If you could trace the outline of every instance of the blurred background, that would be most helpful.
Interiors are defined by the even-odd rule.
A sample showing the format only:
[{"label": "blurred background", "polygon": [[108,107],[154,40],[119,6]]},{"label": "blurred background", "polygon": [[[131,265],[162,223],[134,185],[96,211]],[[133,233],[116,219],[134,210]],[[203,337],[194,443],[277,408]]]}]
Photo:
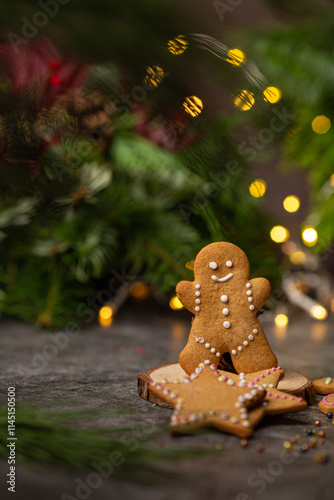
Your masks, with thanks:
[{"label": "blurred background", "polygon": [[333,272],[334,268],[334,129],[332,125],[334,110],[334,7],[331,1],[241,0],[128,1],[100,0],[14,0],[0,5],[0,315],[14,317],[46,329],[63,328],[70,322],[86,326],[98,321],[103,328],[110,329],[120,308],[171,309],[182,315],[182,306],[175,295],[175,286],[180,279],[192,279],[193,260],[200,248],[214,241],[230,241],[241,247],[249,256],[252,277],[263,276],[271,281],[273,290],[265,316],[283,332],[291,318],[303,315],[322,323],[334,312]]}]

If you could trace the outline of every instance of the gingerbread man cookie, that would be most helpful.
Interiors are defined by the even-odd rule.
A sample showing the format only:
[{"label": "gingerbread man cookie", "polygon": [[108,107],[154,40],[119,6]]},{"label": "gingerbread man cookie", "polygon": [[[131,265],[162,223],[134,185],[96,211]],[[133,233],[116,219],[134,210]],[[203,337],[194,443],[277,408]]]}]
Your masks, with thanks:
[{"label": "gingerbread man cookie", "polygon": [[256,314],[269,297],[271,289],[270,284],[265,278],[256,278],[249,281],[250,268],[247,256],[241,249],[231,243],[217,242],[204,247],[197,255],[194,265],[194,282],[182,281],[176,287],[177,296],[185,307],[195,315],[186,347],[182,351],[179,357],[180,366],[190,375],[202,360],[207,359],[212,363],[218,363],[221,356],[225,353],[229,352],[236,372],[250,373],[277,366],[277,360],[269,345]]}]

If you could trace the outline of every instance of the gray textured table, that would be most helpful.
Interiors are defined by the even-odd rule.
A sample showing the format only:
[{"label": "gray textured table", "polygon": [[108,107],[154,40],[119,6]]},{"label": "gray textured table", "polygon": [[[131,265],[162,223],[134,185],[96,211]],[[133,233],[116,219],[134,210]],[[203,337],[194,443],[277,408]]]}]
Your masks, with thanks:
[{"label": "gray textured table", "polygon": [[[127,425],[149,424],[153,428],[167,423],[171,414],[169,410],[154,406],[136,396],[136,375],[153,366],[175,361],[186,340],[190,326],[190,316],[185,312],[171,314],[155,307],[130,304],[122,309],[111,328],[106,330],[95,324],[73,337],[61,348],[63,336],[58,336],[58,350],[53,348],[55,336],[34,330],[31,326],[13,321],[4,321],[0,324],[1,330],[0,375],[2,399],[9,385],[16,386],[18,402],[43,410],[71,409],[79,412],[85,409],[94,409],[94,420],[89,425],[102,428],[123,422]],[[317,404],[320,398],[315,396],[312,406],[304,412],[268,418],[257,428],[246,449],[240,446],[239,438],[217,432],[171,439],[167,433],[159,438],[162,446],[172,446],[181,448],[194,447],[213,450],[212,454],[165,464],[168,474],[153,486],[110,478],[103,481],[102,485],[85,498],[104,500],[122,498],[155,500],[216,498],[233,500],[299,498],[328,500],[333,498],[334,482],[334,457],[325,464],[315,463],[312,456],[321,449],[313,449],[303,454],[286,454],[282,444],[294,434],[302,434],[303,427],[314,427],[313,422],[319,418],[326,433],[326,443],[320,447],[330,455],[333,450],[334,425],[318,411]],[[333,374],[334,323],[333,318],[324,323],[314,322],[305,316],[301,316],[289,324],[287,331],[275,331],[270,320],[263,320],[266,333],[281,365],[299,371],[312,378]],[[75,498],[76,477],[85,480],[88,473],[71,469],[40,466],[21,466],[17,469],[17,491],[14,497],[18,500],[31,500],[60,499],[65,492]],[[7,498],[5,480],[8,466],[5,460],[0,460],[1,498]],[[112,410],[125,407],[131,410],[126,414],[115,416]],[[261,454],[255,449],[259,442],[265,447]],[[215,450],[216,444],[222,446],[220,453]]]}]

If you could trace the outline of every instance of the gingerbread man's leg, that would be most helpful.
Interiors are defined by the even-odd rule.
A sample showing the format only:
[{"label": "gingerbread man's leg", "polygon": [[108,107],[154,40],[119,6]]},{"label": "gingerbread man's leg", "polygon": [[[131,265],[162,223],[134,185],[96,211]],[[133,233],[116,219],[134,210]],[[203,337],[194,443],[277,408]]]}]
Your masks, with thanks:
[{"label": "gingerbread man's leg", "polygon": [[217,340],[222,338],[218,331],[211,330],[204,338],[197,331],[201,331],[198,327],[198,318],[195,318],[192,325],[187,344],[181,352],[179,356],[179,362],[181,366],[187,374],[193,373],[200,363],[214,364],[218,365],[222,353],[226,351],[226,346],[222,346],[222,340]]},{"label": "gingerbread man's leg", "polygon": [[[241,332],[239,337],[244,336],[246,345],[242,343],[238,346],[234,346],[234,348],[229,350],[235,370],[239,373],[243,372],[246,373],[250,373],[258,371],[270,369],[273,367],[277,367],[277,359],[271,348],[259,323],[253,330],[252,333],[248,336]],[[239,350],[240,347],[243,350]]]}]

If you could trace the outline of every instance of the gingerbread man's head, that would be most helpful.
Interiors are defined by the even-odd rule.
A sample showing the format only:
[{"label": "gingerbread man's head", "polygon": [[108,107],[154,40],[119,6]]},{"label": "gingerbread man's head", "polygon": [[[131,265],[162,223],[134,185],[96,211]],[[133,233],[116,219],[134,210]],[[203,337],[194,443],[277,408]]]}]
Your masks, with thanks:
[{"label": "gingerbread man's head", "polygon": [[197,255],[194,265],[194,276],[196,280],[213,284],[222,283],[225,287],[233,283],[233,287],[239,282],[243,282],[248,279],[250,272],[250,268],[248,259],[245,253],[239,248],[233,244],[225,242],[217,242],[206,246]]}]

